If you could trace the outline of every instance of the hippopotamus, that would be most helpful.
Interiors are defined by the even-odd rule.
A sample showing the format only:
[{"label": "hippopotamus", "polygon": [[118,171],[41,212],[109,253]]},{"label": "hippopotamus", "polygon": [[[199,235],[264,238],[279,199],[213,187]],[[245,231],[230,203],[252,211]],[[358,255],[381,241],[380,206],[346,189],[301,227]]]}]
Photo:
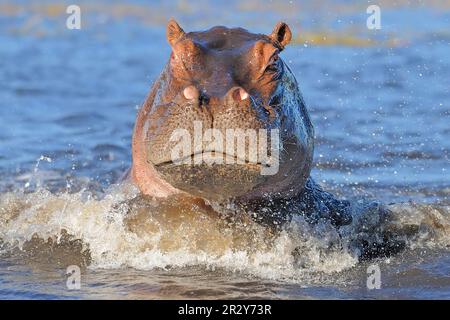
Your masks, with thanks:
[{"label": "hippopotamus", "polygon": [[[351,205],[349,201],[338,199],[324,190],[310,177],[314,148],[314,129],[297,81],[289,67],[282,59],[281,54],[292,38],[291,28],[284,22],[277,23],[270,34],[259,34],[250,32],[242,28],[228,28],[220,25],[202,32],[185,32],[175,20],[171,19],[167,26],[167,40],[171,48],[170,57],[152,88],[137,116],[132,143],[132,165],[128,177],[139,189],[143,195],[158,199],[180,194],[209,203],[222,204],[236,204],[230,208],[243,208],[252,212],[261,221],[286,221],[293,214],[302,214],[311,224],[327,218],[336,228],[352,223]],[[248,161],[251,153],[236,163],[195,161],[195,156],[208,154],[223,159],[230,157],[237,160],[221,143],[211,147],[211,133],[207,142],[198,143],[192,150],[190,137],[184,160],[174,158],[174,150],[178,147],[179,139],[173,139],[175,131],[193,136],[205,134],[211,128],[224,138],[228,129],[278,132],[277,145],[279,149],[276,169],[270,174],[262,174],[262,168],[270,166],[266,161]],[[387,211],[379,203],[370,203],[370,209],[383,217]],[[273,137],[267,136],[268,144]]]},{"label": "hippopotamus", "polygon": [[[253,34],[241,28],[231,29],[219,26],[204,32],[184,32],[175,20],[171,20],[167,27],[167,39],[172,49],[171,58],[154,84],[137,118],[133,138],[133,155],[132,179],[144,194],[159,197],[165,197],[182,192],[207,199],[224,200],[232,198],[291,197],[301,192],[310,173],[313,154],[313,127],[293,74],[279,56],[291,39],[291,32],[286,23],[278,23],[270,35]],[[264,176],[260,174],[259,164],[222,165],[188,164],[174,165],[170,154],[175,145],[169,141],[173,131],[182,128],[193,134],[195,121],[205,128],[212,128],[224,132],[229,129],[280,129],[282,154],[277,174]],[[206,152],[207,145],[202,145],[200,152]]]}]

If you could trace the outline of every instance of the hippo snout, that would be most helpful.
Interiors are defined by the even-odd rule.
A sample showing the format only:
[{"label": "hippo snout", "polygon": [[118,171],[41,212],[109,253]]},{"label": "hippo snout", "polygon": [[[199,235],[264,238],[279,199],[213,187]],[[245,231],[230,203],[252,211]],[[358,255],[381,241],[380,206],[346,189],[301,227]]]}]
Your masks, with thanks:
[{"label": "hippo snout", "polygon": [[247,193],[267,180],[269,169],[278,165],[279,145],[279,128],[269,120],[245,89],[239,86],[233,86],[225,91],[223,96],[212,95],[200,90],[193,84],[183,88],[172,104],[155,106],[149,117],[146,132],[147,140],[148,160],[165,180],[177,188],[198,196],[210,199],[221,200]]}]

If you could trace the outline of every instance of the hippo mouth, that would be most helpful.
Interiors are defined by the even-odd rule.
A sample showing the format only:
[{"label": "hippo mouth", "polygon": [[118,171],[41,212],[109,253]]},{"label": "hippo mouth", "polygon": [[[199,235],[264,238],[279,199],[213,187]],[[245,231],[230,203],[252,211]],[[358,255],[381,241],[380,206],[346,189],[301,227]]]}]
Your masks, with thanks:
[{"label": "hippo mouth", "polygon": [[260,169],[262,167],[270,167],[270,163],[266,162],[256,161],[250,161],[250,159],[234,155],[219,151],[199,151],[190,155],[157,163],[153,163],[156,168],[160,168],[170,166],[180,166],[208,164],[211,165],[215,164],[218,165],[232,165],[234,164],[241,165],[256,169]]},{"label": "hippo mouth", "polygon": [[[218,152],[204,152],[193,153],[189,156],[159,163],[154,165],[155,168],[162,177],[173,186],[178,189],[203,198],[220,201],[245,194],[249,192],[267,180],[266,176],[261,175],[261,168],[268,165],[258,162],[253,162],[226,153]],[[195,164],[193,162],[201,156],[202,161]],[[217,163],[218,158],[224,161]]]}]

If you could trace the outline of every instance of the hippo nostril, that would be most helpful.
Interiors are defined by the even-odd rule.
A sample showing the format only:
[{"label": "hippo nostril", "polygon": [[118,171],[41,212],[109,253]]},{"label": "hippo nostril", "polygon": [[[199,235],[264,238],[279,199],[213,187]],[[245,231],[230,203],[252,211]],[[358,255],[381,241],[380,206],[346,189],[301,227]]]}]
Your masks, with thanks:
[{"label": "hippo nostril", "polygon": [[205,105],[209,104],[209,100],[210,101],[208,97],[204,94],[200,94],[199,101],[200,105]]},{"label": "hippo nostril", "polygon": [[199,92],[195,86],[191,86],[193,85],[186,87],[183,92],[184,97],[189,100],[195,100],[199,98]]},{"label": "hippo nostril", "polygon": [[234,101],[239,102],[245,100],[249,97],[249,94],[241,87],[235,87],[230,90],[228,95],[231,95]]}]

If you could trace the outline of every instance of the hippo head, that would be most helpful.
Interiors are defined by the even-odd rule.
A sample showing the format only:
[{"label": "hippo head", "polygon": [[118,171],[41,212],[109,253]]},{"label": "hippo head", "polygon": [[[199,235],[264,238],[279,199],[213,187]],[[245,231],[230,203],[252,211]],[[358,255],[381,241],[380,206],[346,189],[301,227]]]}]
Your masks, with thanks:
[{"label": "hippo head", "polygon": [[255,34],[241,28],[230,29],[220,26],[201,32],[185,32],[173,19],[167,25],[167,39],[172,49],[169,60],[139,113],[133,139],[133,178],[144,193],[156,196],[166,196],[173,193],[184,192],[209,200],[223,201],[231,198],[250,199],[261,197],[290,197],[301,191],[310,173],[313,151],[313,128],[293,74],[279,55],[291,39],[291,31],[286,23],[278,23],[270,35]]}]

